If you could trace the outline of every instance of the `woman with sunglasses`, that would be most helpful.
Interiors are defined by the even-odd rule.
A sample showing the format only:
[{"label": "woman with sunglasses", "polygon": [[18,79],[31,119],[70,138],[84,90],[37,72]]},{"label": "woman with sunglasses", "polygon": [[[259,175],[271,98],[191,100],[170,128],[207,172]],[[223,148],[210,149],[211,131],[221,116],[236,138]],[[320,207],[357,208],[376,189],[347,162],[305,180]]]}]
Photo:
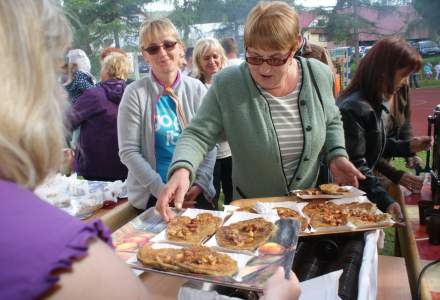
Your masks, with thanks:
[{"label": "woman with sunglasses", "polygon": [[[332,90],[332,75],[329,67],[313,59],[308,61],[303,58],[294,58],[293,54],[301,44],[298,14],[285,3],[276,1],[274,2],[262,2],[252,9],[246,21],[244,36],[247,64],[225,68],[216,75],[197,115],[181,137],[177,146],[169,172],[170,178],[156,206],[163,217],[168,220],[174,216],[168,205],[173,201],[178,206],[182,203],[184,196],[195,176],[195,170],[206,152],[213,148],[224,132],[229,143],[233,158],[232,176],[234,185],[234,198],[253,198],[288,195],[293,189],[313,187],[318,176],[320,151],[324,151],[334,180],[338,183],[358,185],[358,178],[363,179],[363,175],[349,162],[345,148],[344,135],[339,111],[334,102]],[[313,84],[313,80],[319,83],[319,88]]]},{"label": "woman with sunglasses", "polygon": [[[227,62],[227,58],[223,48],[219,41],[213,38],[207,38],[197,41],[197,42],[193,52],[193,56],[195,77],[199,79],[208,88],[211,86],[214,75],[226,66]],[[220,194],[221,189],[224,195],[224,204],[229,204],[232,199],[233,190],[232,183],[232,158],[230,148],[228,142],[223,138],[217,145],[217,157],[214,169],[214,185],[216,192],[215,202],[216,204]]]},{"label": "woman with sunglasses", "polygon": [[[179,66],[183,49],[175,26],[166,18],[147,20],[141,25],[139,37],[140,46],[144,58],[151,66],[151,71],[145,77],[130,84],[126,89],[119,107],[118,120],[118,130],[119,152],[122,161],[128,168],[127,184],[129,201],[135,208],[144,209],[155,205],[156,199],[167,181],[167,173],[174,151],[175,145],[183,130],[192,119],[200,105],[202,99],[206,92],[206,88],[199,80],[185,76],[180,71]],[[215,195],[215,190],[212,183],[212,176],[216,153],[215,149],[203,157],[203,161],[195,171],[195,179],[190,189],[186,191],[185,206],[193,206],[209,208],[215,208],[213,204],[205,199],[213,199]]]}]

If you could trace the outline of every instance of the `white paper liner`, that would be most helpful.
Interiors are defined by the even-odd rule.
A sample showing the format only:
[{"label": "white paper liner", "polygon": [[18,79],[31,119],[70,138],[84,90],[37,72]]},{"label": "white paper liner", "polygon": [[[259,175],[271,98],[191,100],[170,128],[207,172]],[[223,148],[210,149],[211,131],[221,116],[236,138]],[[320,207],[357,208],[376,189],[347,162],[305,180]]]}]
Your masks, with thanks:
[{"label": "white paper liner", "polygon": [[[182,212],[182,216],[187,216],[191,218],[195,218],[198,215],[202,213],[209,213],[213,215],[222,219],[223,224],[224,220],[229,213],[224,211],[216,211],[199,209],[191,208],[187,208],[183,214]],[[153,242],[164,242],[181,244],[185,244],[187,245],[191,243],[185,243],[173,241],[168,241],[167,238],[167,230],[166,228],[150,240]]]},{"label": "white paper liner", "polygon": [[[237,266],[238,270],[236,274],[232,278],[237,281],[242,281],[242,279],[240,275],[239,275],[242,269],[243,270],[246,266],[248,262],[252,257],[253,256],[244,254],[236,253],[230,253],[226,252],[218,251],[219,253],[226,254],[237,262]],[[174,245],[176,244],[162,243],[154,243],[150,246],[154,249],[171,248],[176,249],[180,249],[184,247],[185,246]]]},{"label": "white paper liner", "polygon": [[346,188],[350,191],[349,192],[343,195],[331,195],[327,194],[313,195],[302,195],[297,192],[302,191],[300,190],[293,190],[292,193],[296,195],[298,197],[302,199],[334,199],[347,198],[351,198],[367,194],[363,191],[351,186],[342,186],[342,187]]},{"label": "white paper liner", "polygon": [[[258,214],[246,212],[234,212],[232,216],[225,222],[223,226],[227,226],[234,223],[242,221],[249,220],[257,218],[263,218],[267,221],[274,223],[280,219],[276,212],[269,213],[263,214]],[[257,255],[258,250],[253,251],[243,250],[236,250],[232,249],[224,248],[218,245],[215,235],[214,235],[204,244],[205,246],[212,247],[216,248],[222,251],[228,252],[243,253],[250,255]]]},{"label": "white paper liner", "polygon": [[241,207],[233,205],[224,205],[223,208],[224,208],[224,212],[231,213],[241,208]]}]

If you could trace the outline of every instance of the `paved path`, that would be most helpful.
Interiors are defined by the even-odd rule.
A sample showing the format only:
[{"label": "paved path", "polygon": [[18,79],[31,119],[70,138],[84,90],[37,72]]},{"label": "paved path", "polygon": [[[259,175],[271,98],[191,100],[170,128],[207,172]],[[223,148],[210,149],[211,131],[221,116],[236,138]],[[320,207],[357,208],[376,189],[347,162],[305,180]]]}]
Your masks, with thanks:
[{"label": "paved path", "polygon": [[432,114],[433,110],[436,105],[440,104],[440,88],[426,88],[422,89],[411,89],[411,102],[412,124],[415,135],[427,135],[427,117]]}]

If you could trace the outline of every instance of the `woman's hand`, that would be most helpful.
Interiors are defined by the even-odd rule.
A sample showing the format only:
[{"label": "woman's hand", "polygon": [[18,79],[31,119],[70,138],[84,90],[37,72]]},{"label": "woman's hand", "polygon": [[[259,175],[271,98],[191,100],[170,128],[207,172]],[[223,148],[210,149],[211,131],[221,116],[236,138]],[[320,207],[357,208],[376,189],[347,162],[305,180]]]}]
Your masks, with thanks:
[{"label": "woman's hand", "polygon": [[412,153],[416,153],[421,151],[425,151],[429,150],[432,146],[433,140],[431,136],[420,136],[416,137],[413,137],[410,142],[410,150]]},{"label": "woman's hand", "polygon": [[418,165],[420,166],[422,163],[422,159],[420,157],[416,156],[414,156],[406,158],[406,167],[409,168],[413,169]]},{"label": "woman's hand", "polygon": [[403,219],[403,215],[399,203],[395,202],[391,204],[390,204],[387,209],[387,213],[391,214],[394,220],[398,222],[402,221]]},{"label": "woman's hand", "polygon": [[404,173],[399,182],[399,184],[400,184],[412,192],[420,192],[421,189],[423,185],[423,179],[409,173]]},{"label": "woman's hand", "polygon": [[294,273],[290,270],[290,280],[285,279],[284,269],[282,267],[278,267],[276,271],[268,280],[265,285],[264,292],[264,296],[259,300],[295,300],[299,298],[301,292],[298,279]]},{"label": "woman's hand", "polygon": [[349,185],[356,187],[359,187],[358,179],[362,180],[366,178],[348,159],[342,156],[339,156],[330,161],[329,166],[334,182],[338,184]]},{"label": "woman's hand", "polygon": [[194,208],[197,202],[196,200],[198,196],[202,193],[202,188],[197,185],[193,185],[188,191],[185,196],[184,199],[184,201],[182,205],[183,208]]},{"label": "woman's hand", "polygon": [[156,204],[156,208],[162,217],[166,222],[175,217],[175,215],[170,208],[169,204],[174,201],[174,204],[177,209],[181,209],[184,201],[184,198],[189,188],[190,184],[190,171],[184,168],[176,170],[172,175],[168,182],[162,190],[159,196],[158,200]]}]

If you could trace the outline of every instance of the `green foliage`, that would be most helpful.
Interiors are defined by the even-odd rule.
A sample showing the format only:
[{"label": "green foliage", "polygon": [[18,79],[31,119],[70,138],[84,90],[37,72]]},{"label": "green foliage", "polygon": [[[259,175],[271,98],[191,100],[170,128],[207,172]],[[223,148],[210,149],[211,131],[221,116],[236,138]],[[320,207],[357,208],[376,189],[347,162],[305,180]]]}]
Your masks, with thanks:
[{"label": "green foliage", "polygon": [[74,40],[73,47],[85,50],[88,55],[93,55],[95,50],[108,46],[114,42],[117,47],[119,47],[121,37],[133,36],[137,31],[139,27],[139,15],[144,14],[142,9],[145,3],[151,2],[153,0],[120,0],[116,1],[112,0],[64,0],[62,4],[67,16],[71,23],[74,33]]}]

